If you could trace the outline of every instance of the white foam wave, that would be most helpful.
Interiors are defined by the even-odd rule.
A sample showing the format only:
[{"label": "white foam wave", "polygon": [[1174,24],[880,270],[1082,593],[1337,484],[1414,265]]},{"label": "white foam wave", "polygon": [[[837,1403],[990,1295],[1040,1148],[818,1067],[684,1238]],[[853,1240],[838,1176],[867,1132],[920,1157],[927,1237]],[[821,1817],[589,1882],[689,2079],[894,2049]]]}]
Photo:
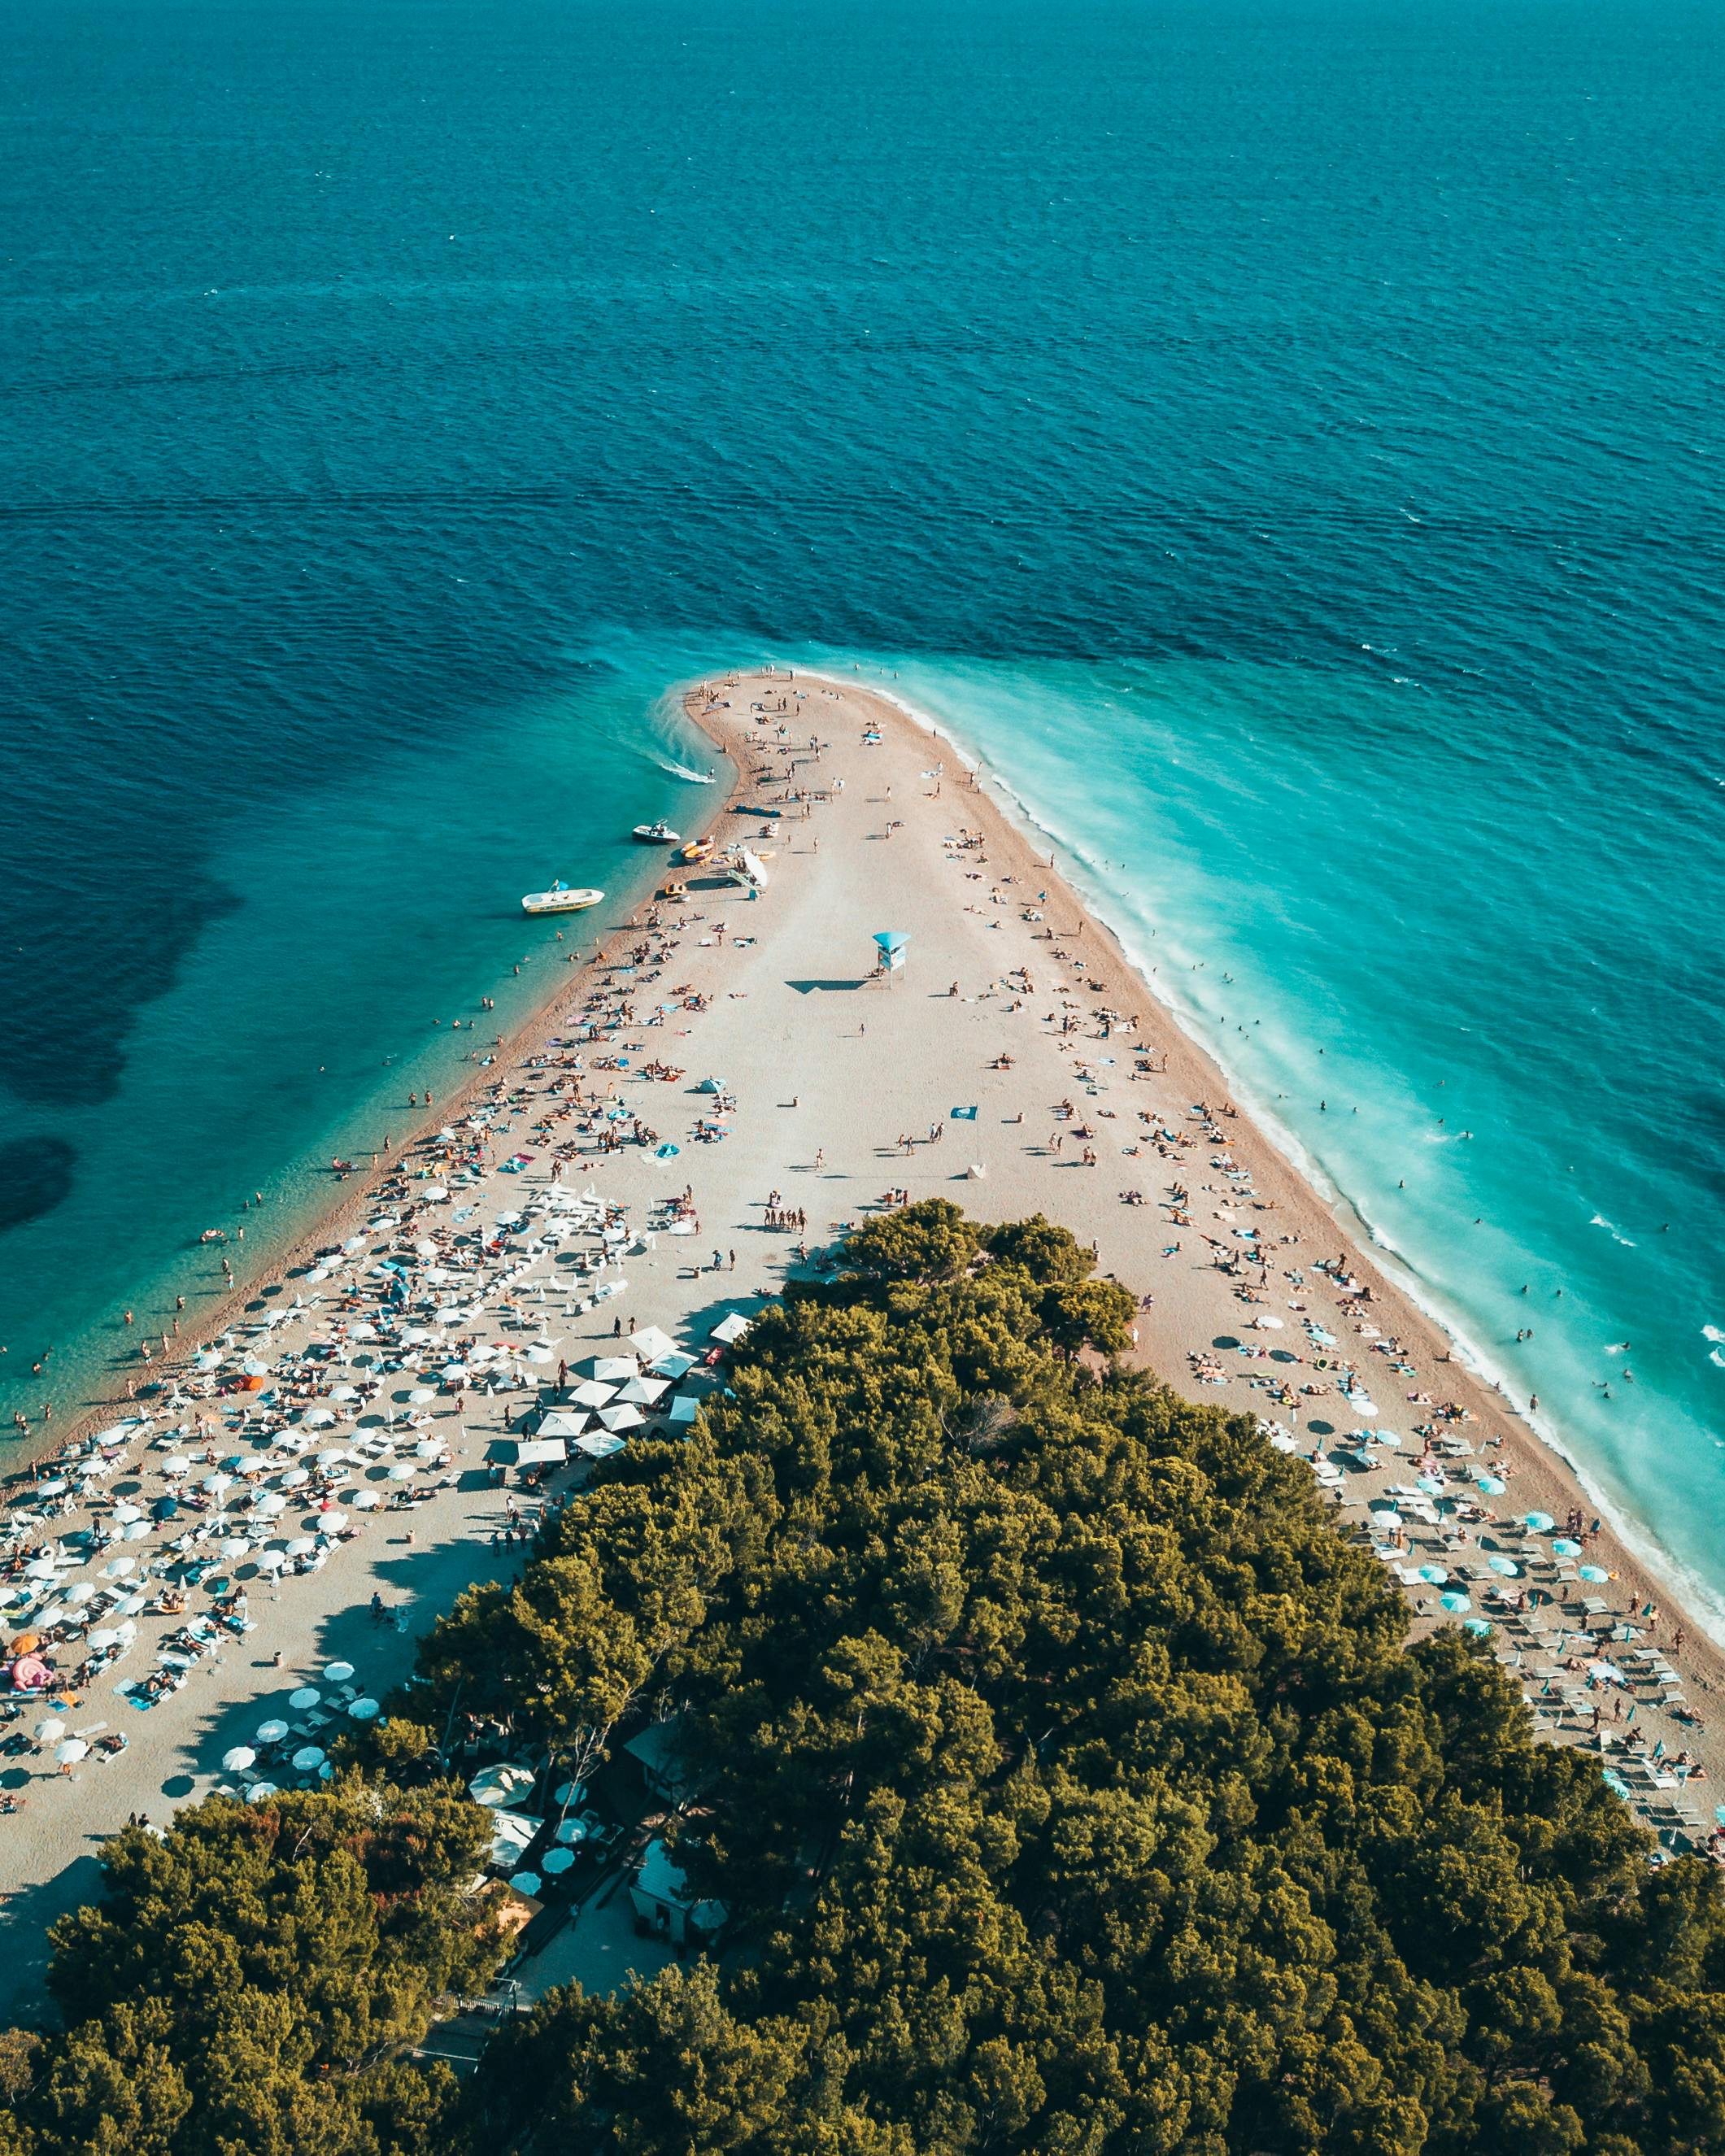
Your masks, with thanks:
[{"label": "white foam wave", "polygon": [[[1142,948],[1121,911],[1122,894],[1094,865],[1088,851],[1044,818],[1004,778],[989,774],[1009,818],[1020,830],[1065,854],[1069,876],[1144,983],[1186,1035],[1218,1065],[1233,1096],[1266,1137],[1317,1191],[1413,1302],[1450,1337],[1457,1359],[1502,1396],[1507,1411],[1515,1414],[1574,1476],[1582,1490],[1628,1551],[1677,1589],[1702,1628],[1725,1647],[1725,1596],[1614,1498],[1585,1459],[1571,1449],[1559,1424],[1542,1411],[1512,1404],[1522,1383],[1480,1345],[1398,1241],[1335,1182],[1295,1134],[1232,1069],[1223,1045],[1209,1031],[1200,1012],[1184,1009]],[[952,747],[965,766],[980,771],[983,759],[968,747],[948,718],[937,721],[901,694],[873,680],[862,684]],[[1636,1247],[1603,1216],[1592,1219],[1626,1247]],[[809,675],[844,687],[859,685],[842,676],[808,670]],[[1716,1350],[1713,1358],[1725,1368],[1725,1358]]]}]

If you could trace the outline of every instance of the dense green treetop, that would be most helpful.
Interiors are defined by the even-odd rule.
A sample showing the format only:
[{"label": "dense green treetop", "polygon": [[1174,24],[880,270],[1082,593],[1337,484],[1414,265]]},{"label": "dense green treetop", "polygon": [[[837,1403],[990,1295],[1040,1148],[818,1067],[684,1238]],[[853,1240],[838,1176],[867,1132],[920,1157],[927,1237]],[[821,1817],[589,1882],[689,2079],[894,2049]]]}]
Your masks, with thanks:
[{"label": "dense green treetop", "polygon": [[1692,1860],[1650,1872],[1645,1840],[1582,1754],[1536,1742],[1524,1706],[1488,1654],[1455,1630],[1408,1647],[1406,1606],[1250,1419],[1196,1407],[1086,1351],[1123,1345],[1132,1306],[1065,1231],[1038,1219],[988,1229],[938,1202],[884,1217],[852,1238],[836,1282],[796,1290],[756,1324],[687,1445],[634,1448],[615,1478],[569,1507],[520,1589],[478,1597],[427,1659],[434,1686],[474,1666],[458,1628],[480,1626],[497,1705],[536,1740],[572,1753],[629,1714],[672,1712],[700,1791],[674,1831],[680,1862],[733,1912],[737,1951],[612,1999],[557,1997],[490,2064],[472,2095],[475,2129],[505,2142],[567,2130],[592,2150],[1199,2152],[1594,2152],[1600,2156],[1725,2148],[1725,1912],[1716,1875]]},{"label": "dense green treetop", "polygon": [[1483,1647],[1453,1629],[1409,1645],[1407,1607],[1250,1419],[1189,1404],[1119,1363],[1134,1306],[1066,1231],[1039,1219],[989,1228],[938,1202],[884,1216],[851,1238],[833,1280],[795,1287],[756,1322],[687,1440],[634,1443],[561,1511],[521,1579],[471,1590],[425,1643],[419,1681],[359,1748],[374,1774],[423,1774],[456,1714],[494,1717],[517,1750],[584,1775],[647,1718],[672,1715],[693,1793],[667,1830],[693,1887],[732,1912],[725,1951],[607,1999],[559,1992],[496,2043],[460,2098],[399,2061],[439,1990],[470,1982],[489,1950],[459,1913],[474,1810],[439,1784],[408,1796],[353,1779],[335,1796],[198,1809],[160,1844],[128,1835],[109,1856],[107,1898],[62,1928],[54,1977],[69,2031],[0,2055],[23,2146],[198,2156],[258,2150],[775,2156],[1710,2156],[1725,2148],[1725,1901],[1716,1871],[1693,1859],[1651,1870],[1649,1844],[1585,1755],[1538,1742],[1522,1702]]},{"label": "dense green treetop", "polygon": [[11,2148],[97,2156],[372,2156],[433,2146],[444,2138],[455,2093],[449,2076],[405,2066],[394,2054],[424,2035],[442,1994],[483,1988],[498,1962],[498,1943],[469,1895],[490,1840],[486,1815],[447,1788],[404,1792],[351,1779],[324,1794],[285,1794],[255,1806],[215,1798],[181,1813],[165,1837],[131,1826],[104,1850],[104,1898],[56,1924],[49,1984],[65,2024],[15,2075]]}]

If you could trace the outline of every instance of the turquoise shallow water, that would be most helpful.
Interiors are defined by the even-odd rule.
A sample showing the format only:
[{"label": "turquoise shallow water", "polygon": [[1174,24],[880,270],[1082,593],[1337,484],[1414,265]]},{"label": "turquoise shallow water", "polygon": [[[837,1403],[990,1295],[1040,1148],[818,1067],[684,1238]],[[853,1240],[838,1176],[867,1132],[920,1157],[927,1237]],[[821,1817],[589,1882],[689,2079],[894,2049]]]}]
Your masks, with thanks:
[{"label": "turquoise shallow water", "polygon": [[[1286,1146],[1344,1203],[1521,1408],[1538,1395],[1542,1424],[1644,1541],[1658,1536],[1707,1583],[1717,1578],[1717,1498],[1725,1464],[1720,1284],[1710,1250],[1719,1199],[1716,1160],[1694,1142],[1712,1112],[1692,1055],[1716,1034],[1717,788],[1697,768],[1670,770],[1659,784],[1623,766],[1580,788],[1563,744],[1543,743],[1491,786],[1479,778],[1491,711],[1484,694],[1435,696],[1410,677],[1251,665],[983,667],[901,661],[893,685],[915,706],[942,714],[1028,816],[1066,844],[1079,880],[1190,1029],[1213,1048]],[[1624,788],[1635,786],[1642,813],[1626,823]]]},{"label": "turquoise shallow water", "polygon": [[1532,1393],[1605,1497],[1725,1591],[1720,1281],[1722,806],[1721,33],[1717,9],[1587,0],[1321,0],[1296,10],[1261,0],[894,0],[861,8],[553,0],[173,1],[147,12],[95,0],[18,20],[0,105],[12,155],[0,168],[0,536],[10,637],[0,734],[9,818],[0,908],[0,1414],[40,1406],[42,1348],[61,1413],[111,1373],[121,1306],[155,1307],[254,1188],[270,1201],[250,1235],[300,1218],[329,1156],[371,1141],[406,1089],[454,1073],[449,1020],[536,998],[557,947],[514,910],[521,890],[554,874],[617,886],[638,817],[688,813],[664,685],[718,660],[773,654],[869,666],[957,729],[1045,824],[1163,989],[1491,1365]]}]

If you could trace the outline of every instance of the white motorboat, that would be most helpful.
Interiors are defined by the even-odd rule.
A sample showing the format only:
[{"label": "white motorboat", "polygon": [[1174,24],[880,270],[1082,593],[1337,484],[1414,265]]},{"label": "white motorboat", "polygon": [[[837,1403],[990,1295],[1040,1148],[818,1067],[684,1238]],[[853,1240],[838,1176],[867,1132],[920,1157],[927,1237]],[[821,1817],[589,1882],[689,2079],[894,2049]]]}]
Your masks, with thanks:
[{"label": "white motorboat", "polygon": [[648,844],[671,845],[680,843],[680,834],[670,828],[662,819],[649,824],[634,826],[633,835],[637,841]]},{"label": "white motorboat", "polygon": [[599,903],[604,896],[603,890],[593,888],[572,888],[558,880],[550,889],[525,895],[521,901],[523,911],[531,915],[571,912],[587,909]]}]

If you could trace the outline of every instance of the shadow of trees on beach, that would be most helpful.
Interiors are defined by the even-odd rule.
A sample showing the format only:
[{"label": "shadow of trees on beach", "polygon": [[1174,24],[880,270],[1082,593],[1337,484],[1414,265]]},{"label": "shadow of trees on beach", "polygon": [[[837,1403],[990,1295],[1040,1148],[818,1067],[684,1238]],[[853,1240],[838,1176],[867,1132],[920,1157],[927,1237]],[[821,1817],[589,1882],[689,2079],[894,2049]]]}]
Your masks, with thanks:
[{"label": "shadow of trees on beach", "polygon": [[59,1916],[99,1897],[101,1876],[98,1851],[100,1836],[90,1835],[90,1845],[51,1877],[14,1891],[0,1905],[0,2006],[10,2020],[23,2025],[49,2025],[58,2019],[46,1990],[46,1974],[50,1955],[48,1929]]}]

